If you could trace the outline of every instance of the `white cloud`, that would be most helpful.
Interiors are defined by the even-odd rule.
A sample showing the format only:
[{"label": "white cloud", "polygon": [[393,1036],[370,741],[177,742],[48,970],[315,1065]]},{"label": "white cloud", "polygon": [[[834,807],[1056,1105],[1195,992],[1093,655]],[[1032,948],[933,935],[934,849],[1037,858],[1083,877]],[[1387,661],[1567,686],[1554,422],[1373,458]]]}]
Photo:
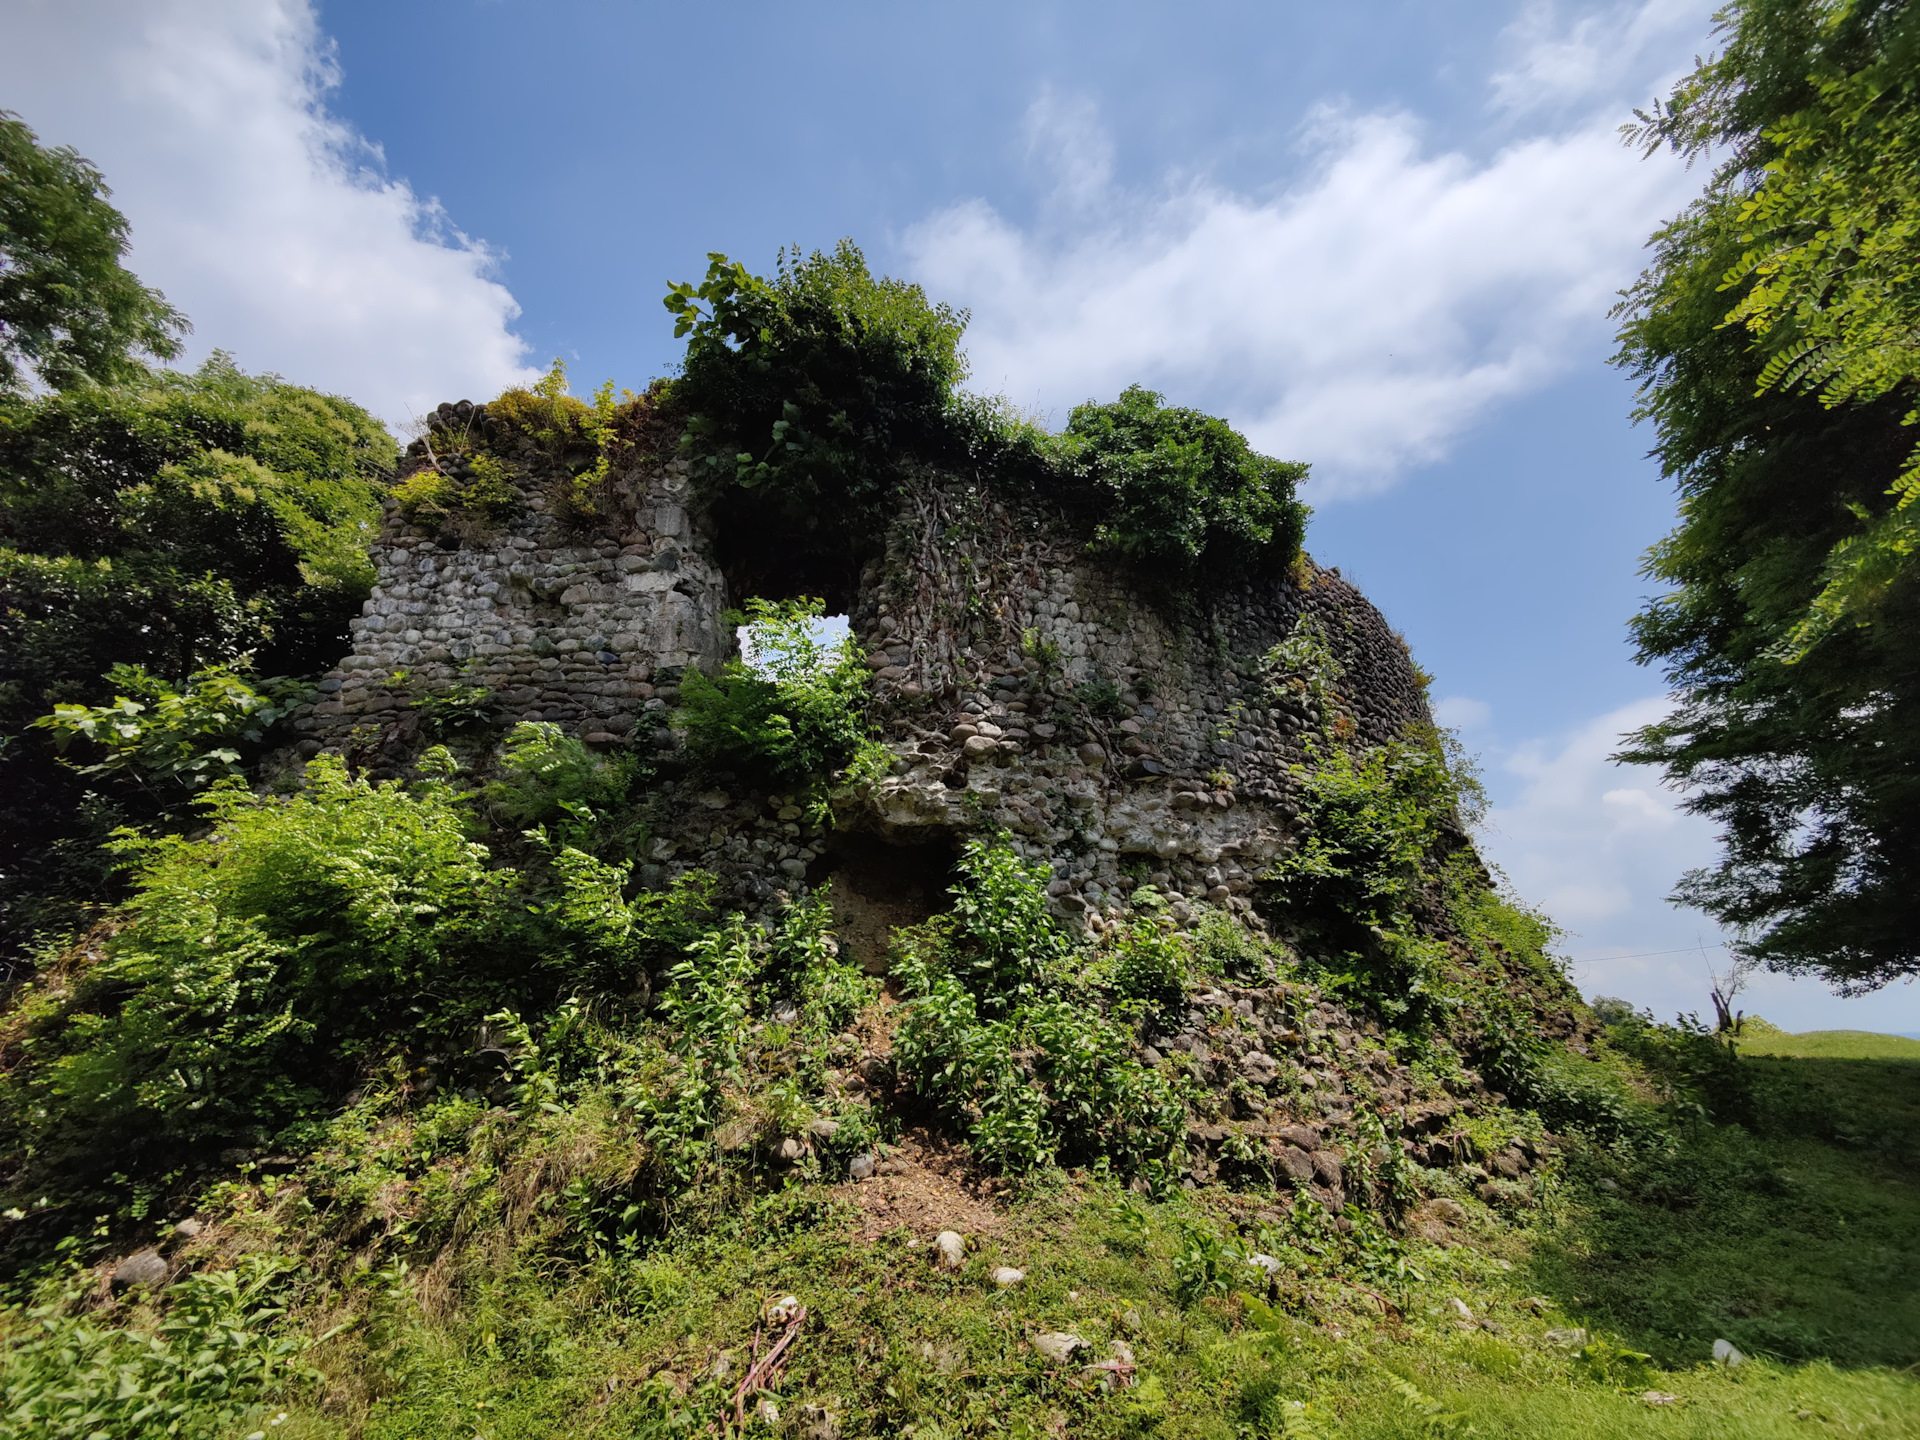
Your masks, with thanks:
[{"label": "white cloud", "polygon": [[102,169],[133,229],[132,267],[194,320],[193,352],[227,348],[248,370],[275,369],[297,382],[349,396],[396,424],[444,399],[487,396],[523,377],[525,344],[510,329],[519,307],[492,274],[496,257],[482,244],[458,232],[437,204],[384,174],[381,152],[325,110],[338,71],[307,0],[12,0],[0,55],[0,95],[50,144],[71,144]]},{"label": "white cloud", "polygon": [[[1619,995],[1667,1020],[1678,1012],[1708,1010],[1708,967],[1727,965],[1721,930],[1701,912],[1673,907],[1665,898],[1685,870],[1714,863],[1718,848],[1713,824],[1680,810],[1680,799],[1652,770],[1609,762],[1624,733],[1662,718],[1671,702],[1656,696],[1618,708],[1558,737],[1527,742],[1490,768],[1490,786],[1498,795],[1480,839],[1481,851],[1505,871],[1519,893],[1567,929],[1566,952],[1576,958],[1575,978],[1585,995]],[[1765,974],[1753,977],[1741,1005],[1789,1029],[1838,1028],[1920,1032],[1920,989],[1901,985],[1862,999],[1840,999],[1817,981]]]},{"label": "white cloud", "polygon": [[1507,65],[1492,76],[1491,91],[1495,106],[1512,113],[1575,108],[1616,99],[1648,75],[1705,50],[1717,0],[1647,0],[1643,3],[1616,3],[1578,11],[1555,0],[1533,0],[1500,38]]},{"label": "white cloud", "polygon": [[[1054,157],[1055,188],[1036,225],[1022,229],[981,199],[953,205],[908,230],[902,241],[916,279],[973,310],[968,346],[976,385],[1061,419],[1067,407],[1138,381],[1231,416],[1261,451],[1315,463],[1314,500],[1381,489],[1410,467],[1435,460],[1488,410],[1602,354],[1613,295],[1642,264],[1641,246],[1656,222],[1682,204],[1692,182],[1670,159],[1641,160],[1615,134],[1628,99],[1640,101],[1661,82],[1645,54],[1612,78],[1616,103],[1558,130],[1517,137],[1486,158],[1431,147],[1413,117],[1319,106],[1306,120],[1289,182],[1269,194],[1239,193],[1198,177],[1171,177],[1150,194],[1114,187],[1091,107],[1045,95],[1027,123],[1034,148]],[[1502,81],[1504,97],[1556,82],[1546,61]]]},{"label": "white cloud", "polygon": [[1435,722],[1443,728],[1457,730],[1471,730],[1484,727],[1491,719],[1491,708],[1486,702],[1467,697],[1449,696],[1436,701],[1431,708]]},{"label": "white cloud", "polygon": [[1617,765],[1606,758],[1621,746],[1621,734],[1660,719],[1669,703],[1658,696],[1616,709],[1555,740],[1529,742],[1505,758],[1499,768],[1520,782],[1516,795],[1490,812],[1488,848],[1524,895],[1580,936],[1575,953],[1657,949],[1688,942],[1708,924],[1697,915],[1678,916],[1663,900],[1683,869],[1710,861],[1715,846],[1711,824],[1678,812],[1676,798],[1649,769]]},{"label": "white cloud", "polygon": [[1096,105],[1083,97],[1061,96],[1049,89],[1030,107],[1025,118],[1028,157],[1047,178],[1052,200],[1070,209],[1085,209],[1103,198],[1112,182],[1115,156],[1112,141],[1101,124]]}]

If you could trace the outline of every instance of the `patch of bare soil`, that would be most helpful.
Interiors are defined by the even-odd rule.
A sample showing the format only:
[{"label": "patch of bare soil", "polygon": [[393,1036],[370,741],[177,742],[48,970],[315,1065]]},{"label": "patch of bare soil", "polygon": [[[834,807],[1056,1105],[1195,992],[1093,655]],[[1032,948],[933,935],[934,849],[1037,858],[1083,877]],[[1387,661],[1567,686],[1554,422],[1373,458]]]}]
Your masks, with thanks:
[{"label": "patch of bare soil", "polygon": [[884,974],[894,930],[922,923],[946,905],[946,889],[952,878],[952,852],[942,845],[890,846],[868,836],[849,834],[837,839],[833,852],[819,863],[828,873],[836,936],[846,953],[872,975]]},{"label": "patch of bare soil", "polygon": [[974,1170],[964,1148],[927,1130],[908,1130],[879,1163],[872,1179],[834,1186],[833,1197],[852,1203],[858,1213],[854,1238],[870,1241],[902,1226],[924,1241],[949,1228],[970,1236],[996,1232],[1003,1218],[997,1208],[1002,1184]]}]

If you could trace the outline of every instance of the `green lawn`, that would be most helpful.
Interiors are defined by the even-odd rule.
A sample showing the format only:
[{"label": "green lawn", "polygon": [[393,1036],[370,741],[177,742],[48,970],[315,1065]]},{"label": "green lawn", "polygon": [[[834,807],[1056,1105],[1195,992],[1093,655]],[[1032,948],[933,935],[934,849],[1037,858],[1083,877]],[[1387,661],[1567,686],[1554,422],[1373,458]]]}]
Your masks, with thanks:
[{"label": "green lawn", "polygon": [[1813,1031],[1794,1034],[1780,1031],[1765,1023],[1749,1020],[1738,1044],[1742,1054],[1804,1058],[1906,1060],[1920,1062],[1920,1040],[1898,1035],[1852,1030]]},{"label": "green lawn", "polygon": [[[962,1274],[938,1271],[923,1236],[903,1228],[872,1242],[851,1236],[848,1212],[807,1186],[761,1201],[636,1259],[573,1265],[483,1249],[437,1280],[439,1300],[425,1307],[404,1288],[322,1357],[346,1411],[297,1406],[282,1436],[620,1437],[690,1433],[719,1414],[733,1380],[713,1373],[723,1351],[736,1378],[766,1299],[791,1292],[812,1311],[780,1391],[788,1422],[810,1405],[832,1412],[840,1435],[1166,1436],[1170,1440],[1413,1440],[1417,1437],[1920,1437],[1920,1066],[1900,1061],[1755,1057],[1742,1061],[1748,1123],[1692,1126],[1649,1152],[1572,1147],[1539,1208],[1501,1218],[1468,1197],[1458,1245],[1346,1239],[1308,1230],[1256,1236],[1286,1262],[1269,1323],[1241,1296],[1235,1268],[1216,1293],[1180,1303],[1176,1258],[1195,1231],[1230,1236],[1231,1196],[1202,1194],[1146,1206],[1089,1177],[1068,1177],[1003,1206],[997,1231],[977,1238]],[[1083,1367],[1120,1341],[1138,1357],[1141,1384],[1111,1392]],[[1068,1366],[1047,1363],[1030,1342],[1045,1331],[1076,1334],[1091,1347]],[[1713,1341],[1726,1338],[1751,1358],[1733,1370],[1712,1363]],[[1012,1289],[991,1280],[1001,1264],[1027,1272]]]}]

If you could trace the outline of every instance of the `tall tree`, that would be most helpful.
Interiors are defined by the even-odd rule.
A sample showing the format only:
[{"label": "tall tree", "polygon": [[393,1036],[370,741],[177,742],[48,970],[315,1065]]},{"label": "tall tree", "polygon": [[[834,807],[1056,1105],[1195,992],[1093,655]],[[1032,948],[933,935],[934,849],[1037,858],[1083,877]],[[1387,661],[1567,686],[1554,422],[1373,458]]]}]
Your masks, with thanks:
[{"label": "tall tree", "polygon": [[1718,16],[1724,47],[1629,133],[1642,144],[1718,160],[1704,194],[1654,237],[1655,260],[1623,302],[1620,363],[1641,381],[1640,416],[1656,423],[1659,459],[1681,493],[1681,525],[1649,553],[1644,573],[1671,586],[1633,621],[1641,662],[1661,664],[1679,694],[1675,713],[1631,737],[1622,759],[1659,765],[1693,791],[1688,806],[1722,824],[1720,863],[1685,877],[1675,894],[1738,929],[1746,952],[1779,970],[1818,974],[1849,991],[1867,990],[1920,969],[1920,565],[1920,288],[1920,11],[1908,0],[1736,0]]},{"label": "tall tree", "polygon": [[35,381],[58,390],[87,382],[109,383],[132,378],[139,372],[138,354],[163,359],[174,357],[187,321],[156,291],[145,287],[121,263],[129,245],[127,220],[108,200],[110,193],[97,169],[70,148],[47,149],[16,115],[0,110],[0,390],[19,390]]},{"label": "tall tree", "polygon": [[114,666],[137,666],[167,684],[184,685],[198,671],[250,662],[264,675],[304,675],[323,669],[344,651],[347,625],[371,590],[374,574],[366,553],[380,521],[382,476],[395,461],[395,444],[376,419],[348,401],[241,371],[218,352],[194,373],[138,370],[139,382],[33,396],[0,393],[0,965],[36,932],[69,924],[87,903],[113,893],[111,862],[96,846],[114,826],[153,819],[153,804],[109,782],[88,782],[55,758],[51,737],[32,723],[59,704],[108,705],[125,682],[107,674]]}]

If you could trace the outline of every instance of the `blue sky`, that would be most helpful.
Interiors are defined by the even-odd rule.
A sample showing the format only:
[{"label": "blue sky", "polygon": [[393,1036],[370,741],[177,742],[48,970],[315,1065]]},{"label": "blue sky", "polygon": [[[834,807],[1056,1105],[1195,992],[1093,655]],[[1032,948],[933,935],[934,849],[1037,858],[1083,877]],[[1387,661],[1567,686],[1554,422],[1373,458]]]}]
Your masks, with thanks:
[{"label": "blue sky", "polygon": [[[438,399],[485,396],[559,354],[582,389],[608,375],[636,389],[678,354],[660,298],[668,281],[699,277],[710,249],[768,268],[778,247],[856,238],[874,263],[972,311],[973,384],[1059,423],[1073,404],[1137,380],[1234,419],[1264,451],[1313,462],[1311,550],[1363,586],[1436,676],[1442,714],[1480,755],[1496,805],[1484,848],[1567,928],[1580,984],[1670,1013],[1704,1007],[1709,921],[1663,903],[1679,871],[1712,856],[1712,835],[1649,776],[1606,763],[1620,730],[1660,713],[1660,679],[1632,664],[1623,626],[1645,590],[1637,557],[1671,522],[1672,502],[1629,419],[1631,388],[1608,367],[1611,298],[1639,267],[1646,233],[1699,183],[1670,159],[1639,160],[1613,132],[1710,46],[1709,5],[1690,0],[1565,3],[735,5],[731,8],[520,0],[11,0],[0,47],[0,103],[101,164],[135,227],[134,265],[196,319],[195,344],[359,399],[398,428]],[[1920,993],[1908,986],[1845,1002],[1814,984],[1771,977],[1754,982],[1749,1003],[1781,1024],[1920,1031]]]}]

